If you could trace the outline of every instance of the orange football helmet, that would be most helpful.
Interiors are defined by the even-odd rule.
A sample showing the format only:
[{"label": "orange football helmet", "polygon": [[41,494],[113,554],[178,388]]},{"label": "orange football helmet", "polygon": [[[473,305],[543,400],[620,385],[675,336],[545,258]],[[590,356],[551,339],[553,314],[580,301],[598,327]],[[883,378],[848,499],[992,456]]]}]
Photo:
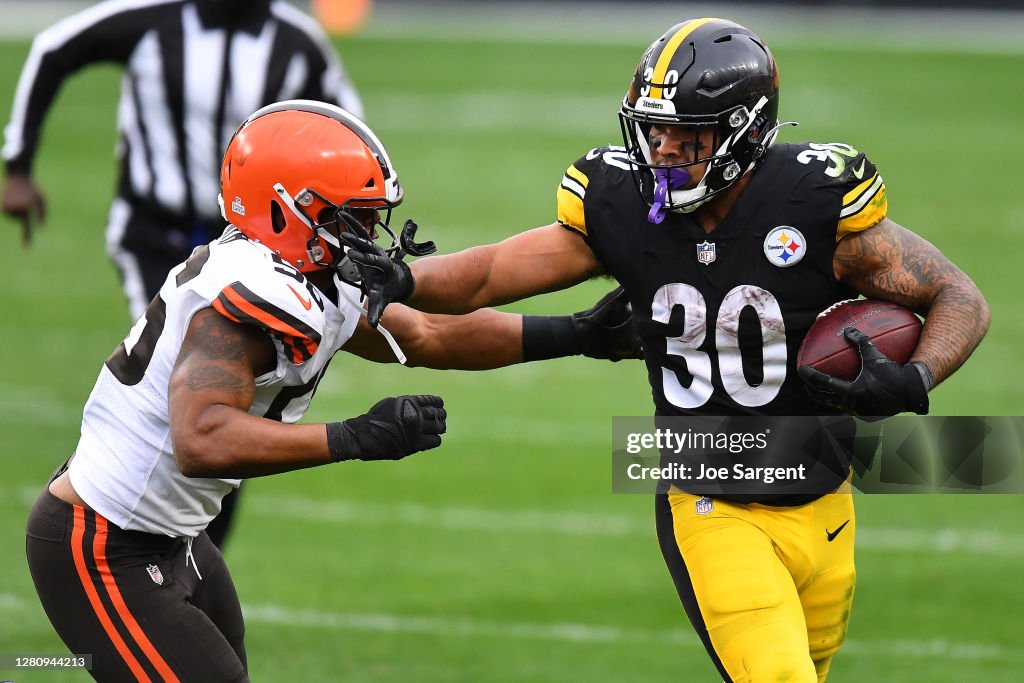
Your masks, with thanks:
[{"label": "orange football helmet", "polygon": [[[369,239],[377,226],[392,236],[394,248],[398,242],[388,226],[391,210],[402,202],[403,192],[386,150],[371,130],[359,119],[335,105],[305,100],[290,100],[269,105],[253,113],[237,130],[227,148],[221,170],[221,210],[224,218],[252,240],[262,243],[304,273],[337,266],[345,256],[337,235],[346,230]],[[367,225],[369,214],[376,225]]]}]

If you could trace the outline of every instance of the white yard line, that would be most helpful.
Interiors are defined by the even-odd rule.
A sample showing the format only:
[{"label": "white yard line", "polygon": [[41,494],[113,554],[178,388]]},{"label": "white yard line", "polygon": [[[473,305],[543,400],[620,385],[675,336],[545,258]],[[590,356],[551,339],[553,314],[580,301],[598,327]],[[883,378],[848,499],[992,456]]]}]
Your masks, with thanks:
[{"label": "white yard line", "polygon": [[420,634],[456,637],[491,637],[588,643],[646,642],[666,641],[700,647],[700,643],[696,636],[680,630],[661,632],[569,622],[506,622],[460,617],[445,617],[383,613],[354,613],[291,609],[277,605],[252,604],[244,607],[246,622],[328,629]]},{"label": "white yard line", "polygon": [[[444,617],[379,613],[350,613],[313,610],[295,610],[275,605],[252,604],[242,608],[247,622],[337,630],[371,631],[390,633],[412,633],[448,637],[494,637],[506,639],[523,639],[564,642],[615,644],[650,644],[661,643],[703,649],[702,644],[692,631],[681,629],[656,630],[566,622],[504,622],[458,617]],[[983,661],[1024,661],[1024,649],[984,643],[931,639],[926,640],[865,641],[849,640],[843,645],[844,651],[866,656]]]},{"label": "white yard line", "polygon": [[[316,501],[296,497],[262,496],[258,505],[254,502],[245,508],[248,513],[263,516],[333,524],[348,524],[360,526],[402,525],[451,530],[593,536],[651,535],[654,531],[652,519],[621,515],[558,511],[464,507],[437,507],[406,503],[376,504],[342,500]],[[1010,534],[972,529],[942,529],[934,530],[860,527],[857,531],[857,550],[946,553],[963,553],[1000,556],[1024,556],[1024,534]]]},{"label": "white yard line", "polygon": [[[370,503],[342,499],[316,500],[300,497],[269,495],[251,491],[243,505],[243,514],[302,522],[359,526],[407,526],[446,530],[596,537],[647,536],[654,534],[652,518],[615,514],[533,509],[509,509],[449,506],[433,506],[404,502]],[[977,529],[940,529],[880,528],[868,526],[857,528],[857,551],[950,553],[1010,557],[1024,556],[1024,534],[1013,534]],[[9,494],[16,495],[23,505],[29,506],[38,494],[38,487],[23,486],[15,489],[0,486],[0,502]]]},{"label": "white yard line", "polygon": [[[684,629],[657,630],[570,622],[547,622],[499,621],[461,617],[447,617],[377,612],[342,612],[300,609],[271,604],[245,604],[243,610],[247,623],[294,628],[314,628],[323,630],[425,635],[452,638],[490,638],[590,644],[665,644],[701,650],[702,646],[692,631]],[[1024,661],[1024,649],[986,643],[933,639],[925,640],[870,641],[850,640],[843,647],[844,652],[864,656],[1001,662]],[[0,593],[0,616],[40,610],[34,599],[9,593]]]}]

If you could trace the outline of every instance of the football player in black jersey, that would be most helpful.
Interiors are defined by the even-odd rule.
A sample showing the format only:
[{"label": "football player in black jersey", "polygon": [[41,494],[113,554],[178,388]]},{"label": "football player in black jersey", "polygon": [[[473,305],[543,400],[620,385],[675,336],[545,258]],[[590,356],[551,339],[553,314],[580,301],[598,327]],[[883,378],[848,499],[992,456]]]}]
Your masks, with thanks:
[{"label": "football player in black jersey", "polygon": [[[986,333],[990,312],[975,284],[930,243],[889,219],[886,189],[879,171],[864,154],[844,143],[778,143],[779,71],[767,46],[747,28],[723,19],[697,19],[674,25],[644,51],[619,111],[625,146],[592,149],[568,168],[557,190],[557,221],[493,244],[417,261],[410,271],[367,244],[353,241],[349,257],[362,264],[364,283],[372,294],[371,321],[389,301],[401,301],[430,312],[459,313],[571,286],[599,274],[609,274],[622,285],[640,332],[657,416],[746,415],[816,415],[840,411],[869,417],[928,411],[927,392],[962,365]],[[655,499],[660,546],[685,609],[721,676],[728,681],[823,681],[846,633],[854,589],[854,513],[845,466],[803,496],[760,500],[727,496],[703,498],[675,486]],[[845,384],[795,364],[800,343],[819,311],[858,294],[902,304],[927,317],[918,347],[905,367],[880,356],[864,335],[851,331],[847,337],[869,361],[856,381]],[[555,355],[571,331],[564,325],[526,317],[523,329],[543,329],[528,356]],[[812,384],[826,405],[813,402],[804,384]]]}]

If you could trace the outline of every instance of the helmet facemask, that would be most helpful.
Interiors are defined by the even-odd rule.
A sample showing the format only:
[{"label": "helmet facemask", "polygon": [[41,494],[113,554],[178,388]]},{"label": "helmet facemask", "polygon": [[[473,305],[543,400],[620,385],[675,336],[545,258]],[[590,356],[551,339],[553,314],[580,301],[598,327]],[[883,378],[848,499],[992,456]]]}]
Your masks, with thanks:
[{"label": "helmet facemask", "polygon": [[[740,178],[754,168],[775,139],[778,127],[765,111],[770,99],[763,96],[750,108],[741,105],[716,116],[677,116],[644,112],[645,98],[640,98],[634,105],[624,102],[619,117],[624,142],[631,161],[634,179],[641,194],[651,207],[647,220],[661,224],[667,211],[689,213],[738,182]],[[710,140],[710,144],[695,149],[690,160],[669,164],[655,164],[652,158],[652,140],[651,129],[655,126],[680,126],[694,130],[694,141]],[[693,178],[692,167],[705,164],[705,169],[695,186],[687,188]],[[671,103],[659,101],[661,107]]]},{"label": "helmet facemask", "polygon": [[[374,241],[379,235],[378,228],[384,231],[390,239],[390,245],[383,249],[389,258],[400,258],[401,250],[398,238],[389,226],[391,217],[392,207],[386,207],[383,219],[378,208],[362,207],[354,207],[347,203],[336,208],[333,213],[333,220],[329,222],[336,227],[336,234],[347,232],[359,238]],[[347,256],[348,247],[336,241],[329,241],[329,247],[333,253],[340,255],[334,266],[338,275],[344,282],[359,287],[362,280],[360,272]],[[372,211],[374,215],[374,222],[360,220],[359,216],[367,211]],[[327,241],[327,237],[318,229],[318,234]]]},{"label": "helmet facemask", "polygon": [[[315,190],[304,188],[293,197],[278,183],[273,187],[284,204],[295,216],[309,227],[311,233],[306,245],[306,250],[311,263],[324,268],[332,268],[337,271],[342,280],[357,286],[360,280],[358,271],[346,256],[347,248],[339,239],[340,233],[349,232],[359,238],[372,241],[379,237],[378,229],[383,231],[390,239],[390,245],[383,249],[390,259],[398,257],[401,250],[399,237],[390,228],[392,209],[402,201],[390,201],[384,197],[361,198],[336,205]],[[371,211],[373,220],[368,220]]]}]

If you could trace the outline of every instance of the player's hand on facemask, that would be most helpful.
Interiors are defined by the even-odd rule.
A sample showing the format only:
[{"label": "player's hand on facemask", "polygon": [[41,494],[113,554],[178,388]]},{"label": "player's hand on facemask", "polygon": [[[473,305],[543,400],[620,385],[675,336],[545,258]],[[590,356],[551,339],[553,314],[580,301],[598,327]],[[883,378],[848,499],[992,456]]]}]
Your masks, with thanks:
[{"label": "player's hand on facemask", "polygon": [[917,363],[900,364],[889,358],[876,347],[869,337],[851,326],[844,331],[848,342],[857,347],[862,361],[861,373],[852,381],[843,380],[823,373],[806,364],[798,368],[799,376],[812,388],[815,399],[830,407],[858,417],[886,417],[909,411],[923,415],[928,413],[929,407],[927,373],[920,370]]},{"label": "player's hand on facemask", "polygon": [[640,339],[633,321],[630,302],[621,286],[604,295],[592,308],[571,315],[572,325],[581,344],[582,355],[592,358],[609,360],[616,362],[622,359],[643,359],[643,354]]},{"label": "player's hand on facemask", "polygon": [[328,443],[333,461],[352,460],[398,460],[417,452],[435,448],[441,444],[441,436],[446,430],[446,414],[441,397],[433,395],[387,397],[373,406],[366,414],[327,425]]},{"label": "player's hand on facemask", "polygon": [[367,312],[367,321],[373,327],[377,326],[386,306],[391,303],[404,301],[411,295],[415,287],[414,278],[408,266],[399,259],[389,258],[385,251],[374,242],[346,232],[340,236],[347,248],[348,259],[355,265],[361,275],[361,285],[368,299]]}]

